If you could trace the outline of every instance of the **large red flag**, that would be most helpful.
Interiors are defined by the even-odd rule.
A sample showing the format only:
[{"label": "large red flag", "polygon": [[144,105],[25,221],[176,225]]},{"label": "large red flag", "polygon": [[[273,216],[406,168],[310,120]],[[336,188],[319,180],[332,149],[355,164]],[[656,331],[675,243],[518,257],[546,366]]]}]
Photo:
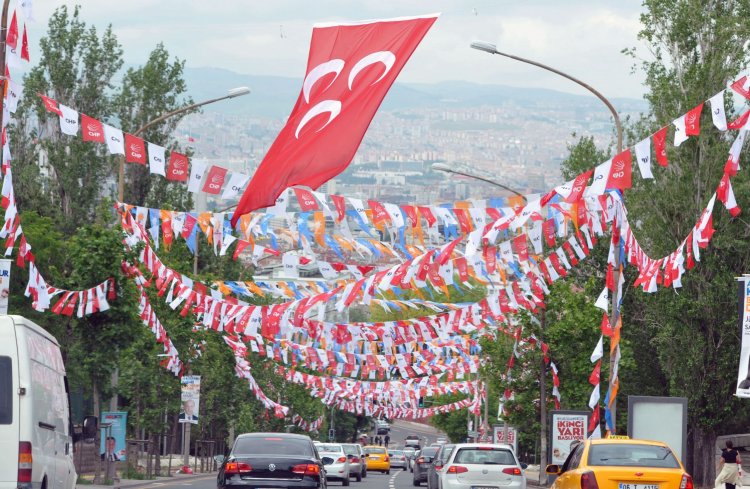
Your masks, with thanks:
[{"label": "large red flag", "polygon": [[437,14],[427,16],[338,24],[317,24],[313,30],[306,74],[299,97],[285,126],[275,140],[246,189],[232,217],[233,226],[242,215],[260,208],[271,206],[285,188],[295,185],[303,185],[315,189],[344,170],[350,163],[373,117],[390,87],[416,47],[437,18]]}]

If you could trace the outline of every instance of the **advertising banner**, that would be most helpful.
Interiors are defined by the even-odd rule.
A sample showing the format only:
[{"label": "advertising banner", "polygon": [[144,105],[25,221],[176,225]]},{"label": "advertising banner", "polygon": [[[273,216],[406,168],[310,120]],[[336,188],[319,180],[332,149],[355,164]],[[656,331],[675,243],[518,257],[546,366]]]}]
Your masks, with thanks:
[{"label": "advertising banner", "polygon": [[11,259],[0,259],[0,314],[4,315],[8,313],[8,307],[10,284],[10,279]]},{"label": "advertising banner", "polygon": [[745,276],[738,280],[739,312],[740,334],[741,342],[740,359],[739,363],[736,396],[742,398],[750,398],[750,277]]},{"label": "advertising banner", "polygon": [[181,410],[179,416],[179,423],[187,423],[198,424],[199,418],[200,390],[200,386],[201,376],[190,375],[181,377]]},{"label": "advertising banner", "polygon": [[551,411],[550,434],[550,448],[549,453],[550,463],[561,465],[565,462],[571,450],[571,446],[574,442],[586,440],[589,413],[585,411]]},{"label": "advertising banner", "polygon": [[512,445],[516,454],[518,451],[518,443],[516,429],[513,427],[508,426],[507,428],[508,438],[507,442],[505,439],[505,425],[493,425],[493,443],[506,443]]},{"label": "advertising banner", "polygon": [[100,455],[102,460],[117,461],[122,461],[126,460],[126,438],[127,412],[102,412],[101,419],[101,431]]}]

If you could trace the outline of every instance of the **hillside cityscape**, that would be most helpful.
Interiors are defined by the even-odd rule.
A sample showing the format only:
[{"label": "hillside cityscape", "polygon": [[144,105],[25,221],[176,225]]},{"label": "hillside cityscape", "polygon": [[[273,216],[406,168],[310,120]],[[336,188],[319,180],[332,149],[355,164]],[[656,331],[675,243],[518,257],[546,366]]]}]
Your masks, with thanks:
[{"label": "hillside cityscape", "polygon": [[[592,97],[548,90],[528,89],[457,82],[434,84],[395,84],[372,122],[350,167],[338,177],[324,185],[321,191],[360,198],[378,199],[399,204],[487,198],[510,195],[507,191],[487,183],[434,170],[431,165],[439,163],[498,182],[522,193],[541,192],[561,183],[560,163],[567,153],[567,145],[581,136],[593,136],[598,146],[606,147],[612,143],[614,127],[610,114],[599,100]],[[292,78],[243,76],[223,70],[185,69],[190,95],[197,101],[237,85],[251,86],[252,94],[235,102],[211,105],[204,113],[187,116],[177,128],[185,143],[193,148],[195,156],[238,172],[252,174],[283,126],[298,94],[300,81]],[[622,118],[630,114],[636,115],[645,109],[645,102],[633,99],[614,99]],[[211,209],[232,204],[224,201],[209,201],[206,208]],[[199,211],[204,206],[199,197],[197,204]]]}]

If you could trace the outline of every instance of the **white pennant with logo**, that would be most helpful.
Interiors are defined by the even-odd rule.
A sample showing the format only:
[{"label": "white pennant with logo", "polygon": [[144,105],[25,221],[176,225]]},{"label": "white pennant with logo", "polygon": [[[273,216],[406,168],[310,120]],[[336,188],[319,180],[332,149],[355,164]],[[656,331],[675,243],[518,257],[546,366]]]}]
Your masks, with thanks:
[{"label": "white pennant with logo", "polygon": [[651,168],[651,138],[646,138],[636,144],[635,147],[636,158],[642,178],[647,179],[653,179],[653,176]]},{"label": "white pennant with logo", "polygon": [[227,184],[225,187],[221,197],[223,199],[230,199],[237,196],[244,188],[247,184],[251,176],[245,174],[233,172],[231,175]]},{"label": "white pennant with logo", "polygon": [[148,156],[150,173],[166,176],[165,169],[165,148],[149,142],[148,145]]},{"label": "white pennant with logo", "polygon": [[200,189],[200,184],[201,182],[207,167],[207,161],[194,159],[190,162],[192,163],[191,168],[190,179],[188,185],[188,191],[194,193],[198,192]]},{"label": "white pennant with logo", "polygon": [[124,137],[122,131],[119,129],[103,123],[105,139],[110,154],[118,154],[125,155],[124,144]]},{"label": "white pennant with logo", "polygon": [[60,110],[62,114],[59,118],[60,120],[60,124],[61,132],[67,135],[75,136],[78,132],[78,127],[79,113],[75,110],[62,104],[58,104]]}]

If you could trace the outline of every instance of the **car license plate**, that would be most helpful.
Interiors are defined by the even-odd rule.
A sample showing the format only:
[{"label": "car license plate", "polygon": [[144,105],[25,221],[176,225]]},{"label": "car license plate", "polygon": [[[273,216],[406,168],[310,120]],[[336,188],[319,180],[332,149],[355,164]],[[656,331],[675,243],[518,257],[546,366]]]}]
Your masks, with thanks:
[{"label": "car license plate", "polygon": [[619,489],[659,489],[659,484],[647,484],[625,483],[619,483]]}]

